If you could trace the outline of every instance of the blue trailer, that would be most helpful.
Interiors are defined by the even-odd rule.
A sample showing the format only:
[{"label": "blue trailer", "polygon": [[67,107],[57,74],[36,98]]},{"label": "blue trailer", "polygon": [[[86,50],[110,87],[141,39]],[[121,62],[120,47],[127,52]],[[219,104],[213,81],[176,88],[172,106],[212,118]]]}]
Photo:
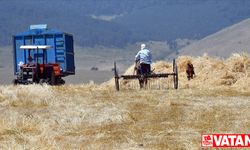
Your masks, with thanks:
[{"label": "blue trailer", "polygon": [[56,29],[48,29],[46,25],[31,25],[28,31],[17,34],[13,36],[13,50],[14,58],[13,56],[14,64],[14,74],[18,76],[14,81],[15,84],[27,84],[37,82],[46,82],[50,84],[61,84],[65,82],[62,79],[62,77],[75,74],[74,49],[73,40],[73,35],[61,31]]}]

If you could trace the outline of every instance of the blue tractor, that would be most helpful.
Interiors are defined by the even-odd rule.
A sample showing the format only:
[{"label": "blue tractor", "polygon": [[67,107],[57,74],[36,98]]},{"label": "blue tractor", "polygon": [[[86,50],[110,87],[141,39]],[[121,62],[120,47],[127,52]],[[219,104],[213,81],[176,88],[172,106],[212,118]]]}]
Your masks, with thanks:
[{"label": "blue tractor", "polygon": [[54,29],[48,29],[46,25],[31,25],[28,31],[17,34],[13,36],[14,72],[16,79],[14,79],[14,84],[25,84],[42,83],[46,83],[52,85],[59,85],[65,83],[62,77],[75,74],[74,50],[73,41],[73,35]]}]

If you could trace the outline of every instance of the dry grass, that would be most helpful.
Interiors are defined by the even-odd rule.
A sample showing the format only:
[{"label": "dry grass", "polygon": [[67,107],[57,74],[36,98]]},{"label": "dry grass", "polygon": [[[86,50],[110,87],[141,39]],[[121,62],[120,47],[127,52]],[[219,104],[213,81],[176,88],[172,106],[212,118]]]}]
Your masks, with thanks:
[{"label": "dry grass", "polygon": [[[250,127],[250,111],[249,66],[249,58],[246,54],[240,55],[235,55],[226,60],[222,60],[205,56],[196,58],[184,56],[178,58],[178,62],[180,74],[180,90],[172,90],[171,79],[164,79],[156,83],[167,85],[144,90],[133,89],[128,87],[129,83],[123,83],[121,92],[116,92],[113,87],[111,81],[101,85],[88,84],[76,85],[68,85],[56,87],[35,85],[23,86],[0,86],[0,149],[102,149],[200,149],[200,141],[202,133],[249,133]],[[192,61],[195,67],[196,75],[195,79],[191,81],[187,81],[184,71],[184,67],[187,60]],[[163,72],[172,70],[171,63],[165,62],[154,63],[155,72]]]}]

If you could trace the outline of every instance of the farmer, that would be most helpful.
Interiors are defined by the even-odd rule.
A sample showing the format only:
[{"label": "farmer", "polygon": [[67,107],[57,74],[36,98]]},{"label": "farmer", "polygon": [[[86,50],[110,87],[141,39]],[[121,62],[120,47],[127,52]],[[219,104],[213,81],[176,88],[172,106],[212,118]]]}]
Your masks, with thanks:
[{"label": "farmer", "polygon": [[30,67],[31,67],[35,66],[35,62],[34,64],[32,56],[29,55],[28,58],[28,64],[26,64]]},{"label": "farmer", "polygon": [[[136,74],[139,75],[143,75],[141,76],[145,75],[150,74],[151,70],[152,56],[152,55],[149,49],[147,49],[145,44],[141,44],[141,48],[137,54],[136,53],[135,60],[135,64],[134,73],[136,70]],[[141,77],[143,78],[139,78],[140,88],[142,88],[144,84],[145,86],[147,83],[147,78]]]}]

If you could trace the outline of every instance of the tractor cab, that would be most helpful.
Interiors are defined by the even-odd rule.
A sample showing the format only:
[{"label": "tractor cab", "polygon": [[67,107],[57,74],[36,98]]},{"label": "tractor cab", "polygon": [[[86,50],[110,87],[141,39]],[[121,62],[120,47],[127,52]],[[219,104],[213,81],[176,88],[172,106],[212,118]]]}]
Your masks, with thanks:
[{"label": "tractor cab", "polygon": [[46,53],[47,55],[46,51],[50,49],[53,46],[45,45],[22,45],[20,46],[20,50],[21,50],[25,51],[26,55],[27,57],[28,55],[26,62],[28,62],[28,63],[33,61],[37,63],[44,64],[45,64],[47,59],[46,58]]},{"label": "tractor cab", "polygon": [[21,44],[20,49],[22,52],[23,50],[25,55],[24,62],[21,61],[18,63],[19,69],[16,80],[15,78],[14,80],[14,84],[23,84],[42,83],[46,83],[52,85],[64,84],[65,83],[63,79],[61,77],[61,73],[60,64],[58,63],[48,63],[47,60],[47,51],[51,50],[52,46],[48,45],[22,45]]}]

